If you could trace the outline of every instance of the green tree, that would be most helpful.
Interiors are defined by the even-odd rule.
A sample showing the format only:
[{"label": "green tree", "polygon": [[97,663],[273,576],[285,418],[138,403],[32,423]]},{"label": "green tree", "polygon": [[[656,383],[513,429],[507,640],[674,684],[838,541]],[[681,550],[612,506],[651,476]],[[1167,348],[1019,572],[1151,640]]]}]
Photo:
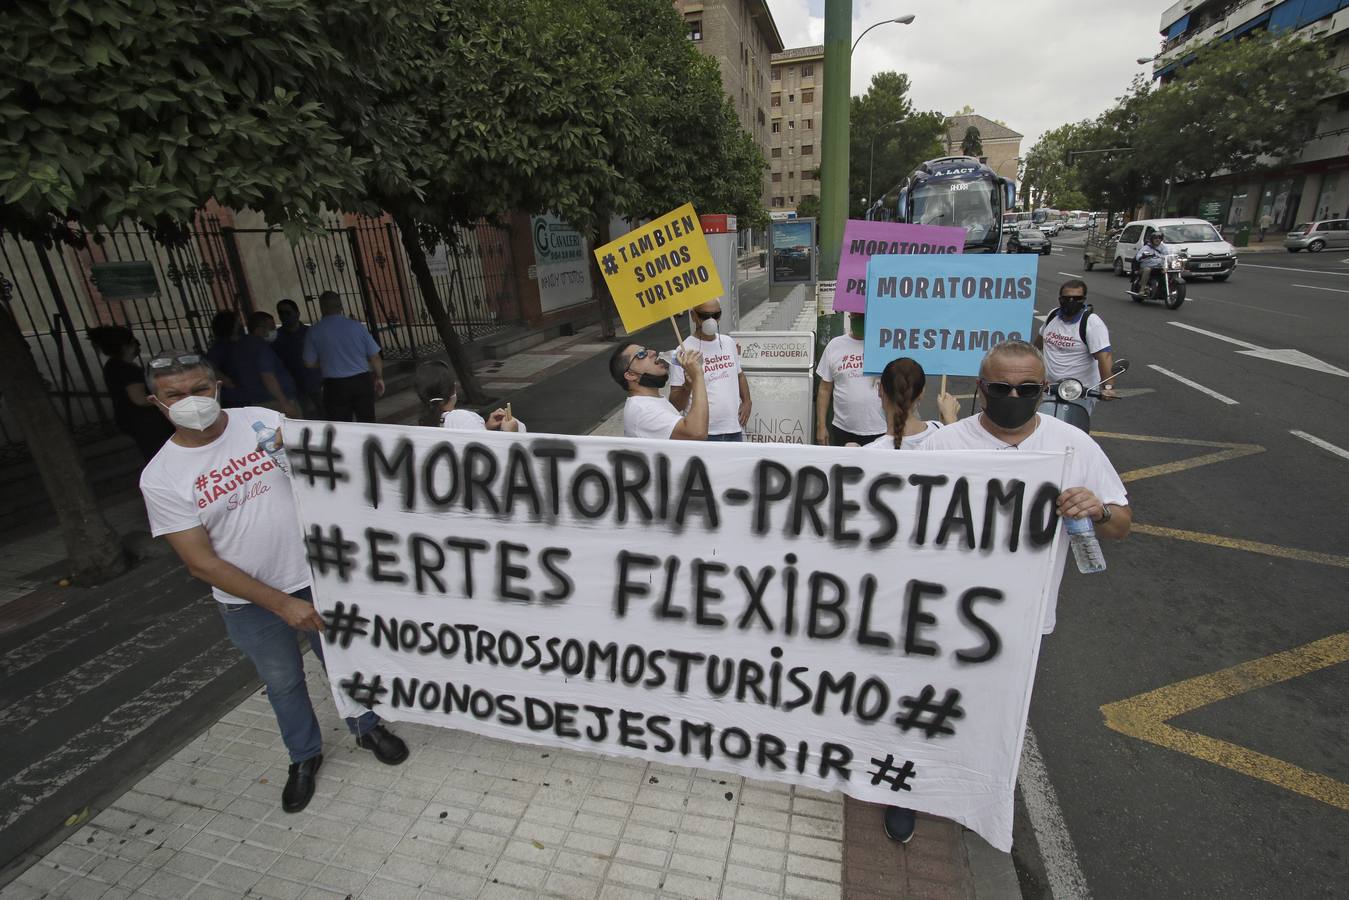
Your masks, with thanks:
[{"label": "green tree", "polygon": [[977,158],[983,155],[982,141],[980,133],[978,128],[972,125],[967,128],[961,143],[961,150],[964,155]]},{"label": "green tree", "polygon": [[915,112],[908,94],[910,82],[907,75],[895,72],[881,72],[874,76],[865,94],[851,99],[851,135],[849,177],[850,189],[850,217],[863,218],[867,207],[909,175],[922,161],[943,155],[946,117],[936,112]]},{"label": "green tree", "polygon": [[1046,205],[1056,208],[1083,208],[1069,204],[1067,197],[1080,193],[1076,167],[1068,165],[1067,160],[1069,151],[1081,148],[1088,122],[1066,124],[1043,134],[1027,154],[1023,163],[1023,181],[1034,186],[1037,191],[1043,194]]},{"label": "green tree", "polygon": [[813,194],[807,194],[802,197],[796,208],[797,215],[801,218],[818,218],[820,211],[820,200],[818,196]]}]

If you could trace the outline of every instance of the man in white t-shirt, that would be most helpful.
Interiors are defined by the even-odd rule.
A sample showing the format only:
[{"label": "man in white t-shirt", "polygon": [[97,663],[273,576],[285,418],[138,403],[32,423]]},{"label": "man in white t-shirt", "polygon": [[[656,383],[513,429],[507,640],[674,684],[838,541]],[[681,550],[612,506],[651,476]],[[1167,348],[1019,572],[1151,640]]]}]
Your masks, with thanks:
[{"label": "man in white t-shirt", "polygon": [[[1056,509],[1062,518],[1091,518],[1098,537],[1122,539],[1129,533],[1132,515],[1124,485],[1103,450],[1086,432],[1037,411],[1046,387],[1045,366],[1037,349],[1023,341],[1009,341],[992,348],[982,362],[977,387],[983,409],[981,413],[943,428],[916,448],[923,451],[965,449],[1062,451],[1070,447],[1074,450]],[[1070,545],[1065,531],[1061,538],[1056,567],[1042,629],[1046,635],[1055,628],[1057,597]]]},{"label": "man in white t-shirt", "polygon": [[[817,391],[816,416],[816,443],[820,445],[844,446],[850,443],[865,446],[887,433],[887,424],[878,390],[878,378],[863,374],[863,352],[864,316],[858,313],[848,313],[850,334],[833,338],[824,350],[816,370],[822,380]],[[833,402],[833,418],[829,420],[828,414],[831,398]]]},{"label": "man in white t-shirt", "polygon": [[675,351],[690,389],[691,399],[687,414],[680,414],[660,392],[668,382],[670,365],[654,350],[630,342],[616,348],[610,359],[610,375],[628,394],[623,413],[625,437],[634,438],[693,440],[706,440],[708,425],[708,405],[700,352],[680,349]]},{"label": "man in white t-shirt", "polygon": [[[1113,360],[1109,332],[1101,317],[1085,305],[1087,286],[1081,279],[1071,279],[1059,288],[1058,308],[1050,312],[1042,329],[1034,338],[1034,345],[1043,352],[1047,378],[1051,383],[1074,377],[1089,389],[1103,382],[1101,387],[1102,399],[1115,399],[1113,383],[1104,380],[1110,377]],[[1094,410],[1097,398],[1085,396],[1076,402],[1087,407],[1089,412]]]},{"label": "man in white t-shirt", "polygon": [[[311,800],[322,755],[321,733],[307,689],[297,636],[306,635],[316,656],[321,660],[323,621],[312,604],[311,577],[301,526],[297,519],[277,412],[256,406],[221,410],[217,375],[203,356],[171,349],[152,358],[146,366],[149,397],[175,425],[175,432],[141,473],[140,485],[153,535],[164,536],[192,575],[210,584],[230,639],[253,663],[264,684],[292,763],[281,800],[285,812],[300,812]],[[405,742],[386,730],[372,711],[346,719],[360,747],[371,750],[381,762],[396,766],[409,755]]]},{"label": "man in white t-shirt", "polygon": [[[743,428],[751,412],[751,400],[748,381],[742,370],[735,341],[729,337],[718,333],[722,312],[720,300],[714,299],[691,310],[692,332],[681,344],[685,350],[701,352],[703,360],[703,371],[709,409],[708,441],[739,442],[744,440]],[[679,411],[687,408],[690,392],[681,367],[673,367],[670,372],[670,403]]]}]

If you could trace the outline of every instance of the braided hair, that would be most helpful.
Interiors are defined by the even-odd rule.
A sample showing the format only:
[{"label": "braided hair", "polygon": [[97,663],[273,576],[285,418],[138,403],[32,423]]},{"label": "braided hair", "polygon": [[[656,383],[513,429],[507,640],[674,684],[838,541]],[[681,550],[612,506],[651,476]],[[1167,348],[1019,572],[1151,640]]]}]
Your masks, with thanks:
[{"label": "braided hair", "polygon": [[894,449],[901,449],[904,428],[911,410],[917,399],[923,392],[926,380],[925,373],[921,365],[912,358],[902,357],[893,360],[887,364],[880,378],[881,388],[894,410],[891,427],[894,432]]},{"label": "braided hair", "polygon": [[437,360],[420,363],[414,375],[414,389],[422,405],[421,416],[418,424],[425,426],[440,426],[443,404],[456,394],[457,382],[451,369],[447,363]]}]

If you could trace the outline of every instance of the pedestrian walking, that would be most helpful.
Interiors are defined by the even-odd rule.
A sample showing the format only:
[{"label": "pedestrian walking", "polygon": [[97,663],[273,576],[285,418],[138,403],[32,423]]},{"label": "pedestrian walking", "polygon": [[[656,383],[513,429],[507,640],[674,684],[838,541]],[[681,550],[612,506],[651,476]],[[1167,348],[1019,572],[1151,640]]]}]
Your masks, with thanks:
[{"label": "pedestrian walking", "polygon": [[481,431],[488,430],[521,433],[528,432],[525,424],[511,414],[509,407],[496,409],[485,419],[479,413],[457,407],[457,381],[449,365],[442,361],[434,360],[419,364],[414,377],[414,389],[423,406],[419,424],[461,431]]},{"label": "pedestrian walking", "polygon": [[298,399],[303,415],[309,418],[318,418],[322,412],[322,378],[319,370],[306,366],[304,360],[304,348],[309,326],[301,321],[299,307],[292,299],[284,298],[275,305],[280,322],[272,347],[290,374],[297,387]]},{"label": "pedestrian walking", "polygon": [[1266,238],[1267,230],[1271,228],[1273,224],[1272,216],[1267,212],[1262,214],[1259,220],[1259,239],[1262,243]]},{"label": "pedestrian walking", "polygon": [[[887,433],[887,424],[879,395],[877,377],[863,375],[863,353],[864,315],[849,312],[849,333],[832,339],[826,347],[815,371],[822,378],[817,393],[816,418],[816,443],[822,445],[845,446],[850,443],[866,446]],[[833,417],[828,417],[831,399],[833,404]]]},{"label": "pedestrian walking", "polygon": [[319,301],[322,318],[308,329],[302,358],[308,367],[317,369],[321,372],[324,414],[329,420],[342,421],[376,422],[375,400],[384,394],[380,348],[362,324],[344,315],[339,294],[329,290],[320,294]]},{"label": "pedestrian walking", "polygon": [[[192,575],[210,585],[231,642],[250,659],[264,684],[291,762],[282,795],[282,810],[293,813],[304,809],[314,794],[317,773],[323,760],[321,731],[309,695],[297,637],[306,636],[316,658],[322,662],[324,621],[313,607],[310,570],[291,487],[277,412],[261,407],[221,409],[219,376],[202,354],[171,349],[148,361],[145,374],[150,397],[174,425],[174,433],[142,472],[140,483],[153,536],[165,538]],[[405,743],[386,729],[371,710],[346,718],[358,747],[370,750],[383,764],[398,765],[409,755]]]},{"label": "pedestrian walking", "polygon": [[[1047,378],[1051,383],[1073,377],[1089,389],[1100,382],[1102,399],[1111,400],[1116,398],[1113,382],[1104,381],[1112,375],[1113,355],[1109,332],[1103,320],[1086,302],[1087,284],[1079,279],[1072,279],[1060,285],[1057,308],[1050,311],[1039,333],[1034,338],[1034,346],[1043,352]],[[1097,398],[1084,396],[1076,401],[1093,413]]]},{"label": "pedestrian walking", "polygon": [[676,350],[676,357],[683,368],[690,395],[687,413],[680,413],[660,392],[668,383],[670,366],[655,350],[629,343],[617,347],[611,356],[609,364],[611,377],[628,394],[623,413],[625,437],[704,441],[708,433],[708,400],[704,381],[702,356],[698,351]]},{"label": "pedestrian walking", "polygon": [[[704,383],[708,398],[709,416],[708,441],[740,442],[744,440],[744,427],[750,415],[752,404],[748,380],[742,369],[735,341],[729,336],[718,334],[722,310],[720,300],[714,299],[691,310],[692,332],[682,343],[684,351],[700,351],[703,361]],[[691,391],[686,384],[682,366],[670,368],[670,403],[679,411],[687,408]]]},{"label": "pedestrian walking", "polygon": [[141,350],[140,342],[130,329],[120,326],[99,326],[90,330],[89,337],[99,351],[107,358],[103,368],[103,379],[111,401],[114,422],[120,431],[132,439],[148,464],[174,430],[148,397],[143,368],[135,361]]}]

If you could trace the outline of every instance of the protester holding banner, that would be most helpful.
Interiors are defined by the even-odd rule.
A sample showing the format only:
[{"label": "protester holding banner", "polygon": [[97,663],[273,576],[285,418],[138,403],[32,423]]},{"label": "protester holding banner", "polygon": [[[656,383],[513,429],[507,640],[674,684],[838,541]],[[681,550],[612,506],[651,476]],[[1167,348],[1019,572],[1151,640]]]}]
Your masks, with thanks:
[{"label": "protester holding banner", "polygon": [[435,360],[422,363],[417,368],[414,381],[415,391],[423,407],[419,424],[463,431],[481,431],[488,430],[523,433],[528,431],[523,422],[511,416],[509,408],[494,410],[487,419],[472,411],[457,408],[457,381],[447,363]]},{"label": "protester holding banner", "polygon": [[889,362],[880,376],[879,391],[889,429],[885,434],[865,446],[870,449],[913,449],[936,433],[941,426],[952,424],[958,420],[959,406],[955,396],[943,391],[938,394],[939,421],[924,421],[918,413],[926,382],[926,376],[922,366],[910,357],[902,357]]},{"label": "protester holding banner", "polygon": [[[1059,289],[1058,308],[1050,312],[1034,343],[1044,354],[1047,377],[1052,383],[1073,377],[1089,388],[1104,381],[1101,389],[1102,399],[1115,399],[1113,383],[1105,381],[1111,374],[1113,357],[1109,333],[1104,321],[1086,304],[1087,286],[1081,279],[1072,279],[1063,283]],[[1097,398],[1083,395],[1077,402],[1094,412]]]},{"label": "protester holding banner", "polygon": [[708,430],[708,407],[701,352],[680,349],[676,351],[676,357],[684,371],[691,397],[687,413],[681,415],[659,391],[668,383],[670,366],[656,351],[634,344],[626,344],[615,349],[610,359],[610,372],[615,381],[629,394],[624,407],[624,433],[626,437],[706,441]]},{"label": "protester holding banner", "polygon": [[[1124,485],[1103,450],[1087,433],[1053,417],[1036,412],[1047,387],[1044,361],[1036,347],[1023,341],[1007,341],[992,348],[982,362],[977,387],[983,408],[982,412],[943,429],[917,447],[922,450],[980,450],[1071,451],[1057,502],[1057,512],[1061,518],[1091,518],[1098,536],[1119,539],[1126,537],[1131,527],[1131,512]],[[1050,634],[1055,628],[1057,596],[1069,550],[1069,539],[1062,533],[1041,633]]]},{"label": "protester holding banner", "polygon": [[[742,369],[735,340],[718,332],[722,312],[720,300],[714,299],[691,310],[692,332],[681,344],[686,351],[697,351],[702,354],[704,378],[709,408],[708,441],[739,442],[744,440],[744,426],[751,412],[751,400],[748,380]],[[673,367],[670,372],[670,403],[681,412],[687,408],[691,389],[686,384],[682,367]]]},{"label": "protester holding banner", "polygon": [[[851,443],[865,446],[884,436],[887,430],[887,423],[878,391],[878,378],[863,375],[863,338],[865,327],[863,313],[848,313],[850,333],[832,339],[824,350],[816,371],[822,380],[817,391],[816,414],[816,443],[823,445],[844,446]],[[831,399],[834,407],[832,420],[827,416]]]},{"label": "protester holding banner", "polygon": [[[140,482],[153,535],[165,537],[193,576],[210,584],[230,639],[253,663],[264,684],[292,763],[282,795],[282,808],[289,813],[303,810],[313,795],[317,771],[322,763],[322,736],[307,689],[297,636],[304,632],[316,657],[322,661],[324,620],[313,607],[310,572],[280,434],[281,414],[258,406],[222,410],[219,401],[220,383],[214,370],[201,354],[172,350],[150,359],[146,371],[150,397],[176,427],[174,433],[143,471]],[[360,747],[371,750],[382,763],[399,764],[409,755],[405,743],[382,727],[378,715],[368,712],[346,720]]]}]

